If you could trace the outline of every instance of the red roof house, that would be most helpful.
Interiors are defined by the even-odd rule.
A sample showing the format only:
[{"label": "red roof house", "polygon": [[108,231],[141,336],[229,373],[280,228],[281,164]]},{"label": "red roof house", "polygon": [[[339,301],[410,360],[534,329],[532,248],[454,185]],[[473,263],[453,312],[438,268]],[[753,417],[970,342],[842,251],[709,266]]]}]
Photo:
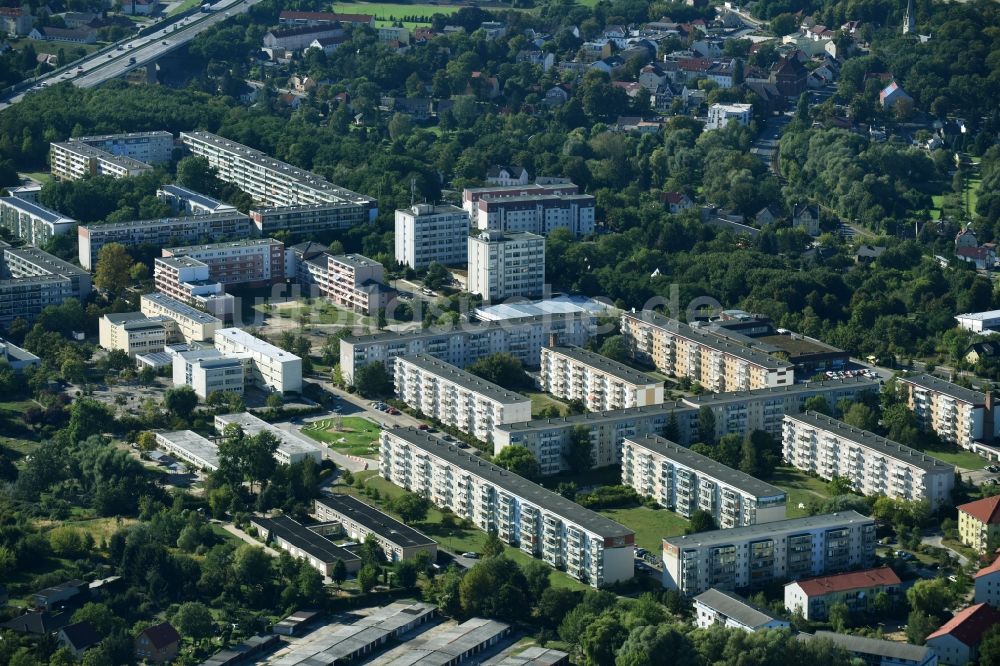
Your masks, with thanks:
[{"label": "red roof house", "polygon": [[898,593],[902,581],[889,566],[871,569],[806,579],[790,583],[785,586],[785,607],[791,611],[800,611],[806,620],[821,620],[826,618],[830,607],[835,604],[844,603],[852,610],[865,610],[879,593],[884,592],[890,596],[891,602]]},{"label": "red roof house", "polygon": [[939,629],[927,637],[926,644],[937,652],[941,663],[953,665],[965,664],[976,659],[978,655],[978,648],[984,633],[995,625],[1000,624],[1000,612],[984,602],[962,610]]}]

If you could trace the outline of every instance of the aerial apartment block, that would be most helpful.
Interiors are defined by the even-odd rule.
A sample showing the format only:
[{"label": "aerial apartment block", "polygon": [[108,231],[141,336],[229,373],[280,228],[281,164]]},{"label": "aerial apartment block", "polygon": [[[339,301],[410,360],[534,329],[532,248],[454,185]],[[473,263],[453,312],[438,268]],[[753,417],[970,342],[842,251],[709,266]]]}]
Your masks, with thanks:
[{"label": "aerial apartment block", "polygon": [[467,433],[488,444],[492,440],[495,425],[523,421],[531,419],[531,402],[529,398],[503,388],[427,354],[396,357],[394,376],[396,396],[408,405],[429,417]]},{"label": "aerial apartment block", "polygon": [[830,607],[837,604],[845,604],[852,613],[870,611],[877,595],[883,592],[888,595],[891,604],[899,601],[901,580],[891,568],[887,567],[878,568],[799,580],[784,586],[784,602],[786,610],[792,613],[800,612],[807,621],[822,621],[828,619]]},{"label": "aerial apartment block", "polygon": [[151,165],[170,163],[174,147],[174,138],[171,132],[165,131],[150,131],[129,133],[76,137],[68,140],[74,143],[82,143],[115,156],[126,156]]},{"label": "aerial apartment block", "polygon": [[225,293],[225,288],[220,282],[210,279],[208,265],[200,261],[184,256],[158,257],[154,260],[154,285],[158,292],[179,301],[205,310],[217,317],[225,319],[231,316],[235,307],[235,300],[233,296]]},{"label": "aerial apartment block", "polygon": [[958,509],[958,531],[961,542],[981,554],[989,553],[996,543],[1000,542],[1000,494],[960,505]]},{"label": "aerial apartment block", "polygon": [[13,248],[0,240],[0,325],[7,327],[17,318],[22,318],[30,323],[45,307],[62,305],[67,299],[74,298],[83,302],[91,291],[91,279],[88,273],[71,264],[31,246]]},{"label": "aerial apartment block", "polygon": [[434,262],[446,265],[465,265],[468,259],[469,216],[464,210],[452,205],[417,204],[409,208],[395,210],[395,258],[397,262],[415,269],[425,268]]},{"label": "aerial apartment block", "polygon": [[654,365],[660,371],[676,377],[687,377],[713,392],[756,389],[794,384],[794,370],[792,365],[785,361],[746,347],[725,341],[718,337],[701,331],[677,320],[671,319],[652,311],[647,310],[640,313],[623,313],[621,322],[622,334],[629,351],[636,360]]},{"label": "aerial apartment block", "polygon": [[384,306],[384,293],[386,289],[384,275],[384,268],[381,263],[358,254],[327,255],[326,270],[316,274],[316,281],[322,296],[339,306],[368,315],[375,314]]},{"label": "aerial apartment block", "polygon": [[91,292],[92,286],[91,274],[79,267],[32,246],[23,246],[18,248],[8,247],[2,248],[4,266],[0,273],[15,278],[25,278],[50,275],[57,275],[69,279],[74,297],[83,302]]},{"label": "aerial apartment block", "polygon": [[379,470],[382,477],[397,485],[427,498],[436,506],[447,507],[460,516],[473,521],[480,529],[496,532],[500,539],[545,562],[594,587],[599,587],[633,578],[634,533],[629,529],[507,470],[495,466],[435,436],[413,428],[394,428],[381,432]]},{"label": "aerial apartment block", "polygon": [[663,382],[623,364],[596,353],[577,347],[567,346],[543,347],[541,353],[539,378],[542,389],[562,399],[583,401],[589,411],[606,411],[658,404],[664,401]]},{"label": "aerial apartment block", "polygon": [[260,151],[208,132],[193,131],[180,133],[180,140],[193,154],[207,159],[210,165],[217,170],[219,178],[235,185],[248,194],[258,203],[270,207],[294,206],[346,202],[357,204],[367,209],[369,222],[377,216],[377,201],[371,198],[332,184],[320,176],[272,158]]},{"label": "aerial apartment block", "polygon": [[302,358],[281,349],[238,328],[226,328],[215,331],[214,342],[216,349],[227,355],[248,355],[252,362],[251,369],[248,376],[253,383],[263,390],[281,393],[302,391]]},{"label": "aerial apartment block", "polygon": [[535,234],[524,232],[502,232],[492,231],[468,237],[468,276],[466,288],[469,292],[481,295],[485,303],[495,302],[514,297],[537,298],[543,296],[545,281],[545,239]]},{"label": "aerial apartment block", "polygon": [[529,232],[546,236],[556,229],[566,229],[575,236],[583,236],[593,233],[595,225],[596,199],[590,195],[573,194],[569,195],[538,195],[493,197],[485,195],[479,199],[475,225],[482,231]]},{"label": "aerial apartment block", "polygon": [[528,317],[500,322],[464,323],[452,328],[433,327],[426,329],[401,332],[387,331],[373,334],[343,337],[340,343],[340,365],[345,378],[350,383],[356,370],[367,363],[382,362],[392,374],[396,357],[424,353],[461,368],[493,353],[509,353],[528,367],[539,367],[541,346],[554,340],[558,344],[584,345],[591,336],[594,322],[593,317],[585,313],[573,313]]},{"label": "aerial apartment block", "polygon": [[274,239],[248,239],[211,244],[171,247],[162,249],[162,257],[185,257],[207,264],[209,271],[209,279],[225,286],[237,285],[255,287],[276,284],[285,280],[284,243]]},{"label": "aerial apartment block", "polygon": [[687,518],[697,511],[709,512],[720,528],[725,529],[785,520],[787,495],[783,490],[656,435],[648,435],[629,437],[623,441],[622,472],[622,484]]},{"label": "aerial apartment block", "polygon": [[371,220],[372,203],[365,201],[345,200],[311,204],[256,208],[249,212],[250,218],[256,230],[256,236],[270,236],[280,231],[285,231],[294,235],[302,235],[338,229],[347,229],[367,223]]},{"label": "aerial apartment block", "polygon": [[78,226],[79,259],[81,266],[88,270],[93,270],[101,247],[112,242],[121,244],[128,248],[143,246],[162,248],[182,242],[194,242],[206,237],[215,239],[232,238],[246,238],[256,235],[248,217],[237,211],[226,212],[180,217],[82,225]]},{"label": "aerial apartment block", "polygon": [[14,196],[0,197],[0,227],[6,228],[12,235],[22,239],[32,245],[43,246],[55,237],[72,231],[77,221],[36,203]]},{"label": "aerial apartment block", "polygon": [[214,416],[214,425],[219,434],[223,435],[227,425],[233,424],[240,427],[244,435],[255,436],[265,430],[271,433],[278,441],[278,446],[274,456],[278,463],[292,465],[311,458],[318,466],[322,461],[322,450],[312,443],[295,434],[277,427],[247,412]]},{"label": "aerial apartment block", "polygon": [[474,188],[467,188],[463,190],[463,207],[472,219],[478,218],[479,202],[484,197],[495,199],[510,197],[575,195],[580,193],[577,185],[568,182],[566,183],[514,185],[497,185]]},{"label": "aerial apartment block", "polygon": [[138,312],[114,313],[104,315],[99,322],[99,345],[106,350],[120,350],[126,352],[131,359],[138,354],[145,354],[162,351],[168,340],[170,324],[166,318],[152,318]]},{"label": "aerial apartment block", "polygon": [[1000,431],[1000,410],[994,409],[991,395],[956,385],[928,374],[897,377],[897,386],[904,392],[909,408],[915,413],[923,428],[936,432],[943,440],[957,444],[966,449],[973,449],[975,441],[992,440]]},{"label": "aerial apartment block", "polygon": [[797,468],[817,474],[821,478],[829,480],[836,476],[849,479],[854,489],[865,495],[884,495],[892,498],[916,501],[927,500],[934,510],[950,501],[955,475],[955,467],[926,454],[872,433],[852,426],[817,412],[809,411],[795,415],[786,415],[784,421],[783,458]]},{"label": "aerial apartment block", "polygon": [[176,215],[201,215],[217,213],[234,212],[236,208],[230,205],[176,184],[167,184],[158,189],[157,198],[171,207],[171,212]]},{"label": "aerial apartment block", "polygon": [[212,339],[216,330],[223,327],[223,322],[218,318],[177,299],[162,293],[154,292],[140,296],[140,311],[149,317],[164,316],[174,321],[179,334],[186,343],[208,341]]},{"label": "aerial apartment block", "polygon": [[170,162],[173,148],[173,137],[170,132],[156,131],[124,134],[70,138],[67,142],[50,143],[50,163],[52,176],[66,180],[75,180],[90,175],[106,175],[118,178],[134,176],[152,170],[151,164]]},{"label": "aerial apartment block", "polygon": [[174,387],[189,386],[199,398],[205,400],[211,393],[222,392],[244,395],[246,378],[250,368],[250,360],[248,354],[227,355],[213,348],[205,348],[174,352],[170,354],[172,358],[172,376]]},{"label": "aerial apartment block", "polygon": [[850,510],[835,513],[790,519],[725,530],[719,530],[667,538],[663,540],[664,586],[689,596],[698,594],[710,588],[729,590],[761,587],[782,579],[794,580],[857,568],[871,567],[875,557],[876,533],[874,520]]},{"label": "aerial apartment block", "polygon": [[317,520],[324,522],[334,521],[339,522],[346,536],[358,543],[363,543],[371,533],[381,547],[388,561],[393,562],[412,559],[422,552],[427,554],[432,562],[436,559],[437,543],[426,535],[350,495],[344,494],[321,495],[315,500],[314,513]]}]

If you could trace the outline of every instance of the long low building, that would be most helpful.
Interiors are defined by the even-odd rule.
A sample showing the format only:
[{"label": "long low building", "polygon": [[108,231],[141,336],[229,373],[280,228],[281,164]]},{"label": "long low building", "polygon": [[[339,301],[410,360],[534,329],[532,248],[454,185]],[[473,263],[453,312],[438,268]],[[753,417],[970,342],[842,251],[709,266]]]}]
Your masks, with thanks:
[{"label": "long low building", "polygon": [[919,646],[893,640],[876,639],[852,634],[837,633],[828,631],[817,631],[813,634],[799,633],[796,637],[801,640],[811,640],[818,639],[830,641],[835,647],[844,650],[854,657],[861,659],[868,666],[937,666],[939,658],[934,649],[926,646]]},{"label": "long low building", "polygon": [[302,359],[290,352],[285,351],[238,328],[225,328],[215,330],[214,341],[215,347],[225,355],[248,355],[252,362],[249,379],[261,389],[281,393],[292,392],[299,393],[302,389]]},{"label": "long low building", "polygon": [[625,439],[623,444],[622,483],[634,489],[641,495],[647,497],[687,518],[697,511],[709,512],[719,527],[724,529],[785,520],[787,495],[783,490],[740,471],[731,468],[659,436],[648,435]]},{"label": "long low building", "polygon": [[542,389],[562,399],[583,401],[588,411],[605,411],[658,404],[664,402],[664,391],[663,382],[630,367],[601,355],[578,347],[565,346],[542,347],[539,376]]},{"label": "long low building", "polygon": [[43,246],[55,237],[71,232],[77,223],[74,219],[64,216],[38,203],[13,196],[0,197],[0,226],[8,230],[13,235],[33,245]]},{"label": "long low building", "polygon": [[329,577],[338,560],[343,561],[348,573],[357,572],[361,567],[361,560],[359,556],[343,547],[337,545],[325,536],[322,524],[312,527],[302,525],[288,516],[280,515],[272,518],[258,517],[251,518],[250,522],[264,541],[278,547],[296,558],[305,560],[324,576]]},{"label": "long low building", "polygon": [[157,192],[157,199],[170,206],[172,213],[176,215],[198,215],[229,212],[236,211],[235,207],[187,188],[174,184],[169,184],[161,187]]},{"label": "long low building", "polygon": [[30,323],[48,306],[58,306],[73,297],[82,303],[90,293],[91,287],[90,275],[85,271],[34,247],[14,248],[0,240],[0,326],[8,327],[19,317]]},{"label": "long low building", "polygon": [[336,521],[340,523],[344,531],[353,541],[364,542],[370,533],[377,540],[389,562],[414,559],[419,553],[426,553],[430,562],[436,561],[437,542],[418,531],[352,496],[344,494],[333,494],[320,496],[315,501],[314,514],[319,521]]},{"label": "long low building", "polygon": [[207,341],[212,339],[216,331],[224,325],[220,319],[165,294],[154,292],[140,296],[140,311],[149,317],[164,316],[173,320],[180,335],[187,343]]},{"label": "long low building", "polygon": [[1,273],[12,278],[26,278],[50,275],[60,276],[69,279],[73,295],[82,303],[87,299],[92,289],[92,282],[91,275],[81,268],[33,246],[23,246],[18,248],[8,247],[3,247],[3,268]]},{"label": "long low building", "polygon": [[124,154],[114,154],[79,141],[71,141],[50,143],[50,165],[52,176],[65,180],[75,180],[90,176],[108,176],[116,178],[134,177],[153,170],[151,165]]},{"label": "long low building", "polygon": [[835,513],[791,519],[731,529],[703,532],[663,539],[664,586],[687,595],[695,595],[713,587],[722,590],[758,588],[783,579],[793,580],[872,565],[875,557],[876,534],[874,520],[852,510]]},{"label": "long low building", "polygon": [[409,641],[394,648],[374,661],[372,666],[449,666],[468,663],[469,665],[478,663],[474,656],[497,644],[510,634],[510,626],[495,620],[475,617],[458,624],[450,623],[433,628],[423,635],[420,642]]},{"label": "long low building", "polygon": [[718,625],[729,628],[737,628],[750,633],[771,629],[789,629],[790,622],[777,618],[769,611],[753,604],[733,593],[712,588],[694,597],[694,612],[696,626],[705,629]]},{"label": "long low building", "polygon": [[519,546],[521,550],[567,572],[571,576],[596,587],[630,579],[634,576],[633,562],[634,532],[623,526],[511,472],[493,465],[435,436],[413,428],[395,428],[381,432],[379,470],[384,479],[426,497],[437,506],[449,508],[461,517],[471,520],[481,529],[496,532],[505,543]]},{"label": "long low building", "polygon": [[370,222],[371,205],[367,202],[359,201],[335,201],[325,203],[259,208],[253,209],[248,213],[254,225],[258,236],[270,236],[278,232],[285,232],[298,236],[336,230],[348,229]]},{"label": "long low building", "polygon": [[216,471],[219,466],[218,446],[210,440],[190,430],[180,430],[182,431],[159,432],[155,433],[157,447],[181,459],[197,468],[212,472]]},{"label": "long low building", "polygon": [[283,464],[294,464],[311,458],[318,466],[322,461],[322,451],[313,444],[290,432],[275,426],[247,412],[215,415],[214,424],[220,434],[224,433],[225,427],[230,424],[238,425],[246,435],[254,436],[266,430],[276,437],[278,441],[278,447],[275,453],[276,460]]},{"label": "long low building", "polygon": [[638,313],[623,313],[620,327],[627,347],[635,360],[653,365],[662,372],[675,377],[685,377],[714,392],[749,390],[794,384],[794,367],[786,361],[725,340],[649,310]]},{"label": "long low building", "polygon": [[538,367],[540,362],[540,349],[554,338],[557,344],[584,345],[593,333],[594,318],[586,313],[567,314],[529,317],[501,322],[461,323],[452,328],[443,329],[438,327],[404,332],[389,331],[366,335],[343,337],[340,342],[340,367],[346,381],[353,381],[354,373],[365,364],[376,362],[382,362],[389,373],[393,373],[395,357],[424,353],[461,368],[493,353],[509,353],[528,367]]},{"label": "long low building", "polygon": [[887,595],[889,606],[894,605],[900,600],[901,580],[889,566],[873,569],[837,574],[795,581],[784,586],[784,602],[786,610],[792,613],[801,613],[803,618],[810,621],[820,621],[828,619],[830,610],[834,605],[845,604],[852,613],[862,613],[874,609],[876,596],[881,592]]},{"label": "long low building", "polygon": [[915,413],[923,428],[937,433],[943,440],[957,444],[966,449],[972,449],[977,441],[990,441],[1000,434],[1000,409],[994,408],[992,395],[963,387],[927,374],[896,377],[897,386],[904,392],[909,408]]},{"label": "long low building", "polygon": [[495,425],[523,421],[531,418],[531,400],[523,395],[510,391],[426,354],[396,357],[394,377],[396,396],[412,408],[431,418],[470,434],[484,442],[491,442]]},{"label": "long low building", "polygon": [[926,500],[934,510],[949,502],[955,480],[955,467],[924,453],[864,430],[856,428],[818,412],[810,411],[796,415],[786,415],[784,421],[783,458],[795,467],[815,474],[827,480],[837,477],[847,478],[855,490],[866,495],[883,495],[894,498],[915,501]]}]

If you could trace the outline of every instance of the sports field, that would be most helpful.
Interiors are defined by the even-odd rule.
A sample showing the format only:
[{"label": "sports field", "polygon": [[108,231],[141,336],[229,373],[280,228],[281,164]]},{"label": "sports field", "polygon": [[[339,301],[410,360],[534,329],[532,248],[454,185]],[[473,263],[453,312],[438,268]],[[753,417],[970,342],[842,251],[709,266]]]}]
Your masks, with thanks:
[{"label": "sports field", "polygon": [[[461,7],[454,5],[381,3],[357,2],[339,2],[333,4],[333,11],[338,13],[371,14],[375,16],[378,24],[383,25],[396,21],[402,21],[405,27],[412,28],[419,25],[426,25],[430,24],[432,16],[437,13],[448,15],[456,13]],[[408,19],[403,22],[404,16]]]}]

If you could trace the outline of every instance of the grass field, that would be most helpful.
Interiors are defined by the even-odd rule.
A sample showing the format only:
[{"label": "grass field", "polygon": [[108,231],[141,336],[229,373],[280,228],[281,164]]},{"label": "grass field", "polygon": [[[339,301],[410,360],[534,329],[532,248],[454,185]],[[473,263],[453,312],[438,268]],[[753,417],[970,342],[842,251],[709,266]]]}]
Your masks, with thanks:
[{"label": "grass field", "polygon": [[664,509],[653,509],[643,506],[631,508],[617,509],[605,509],[598,511],[603,515],[627,527],[636,533],[636,544],[655,554],[661,552],[662,546],[662,538],[670,536],[676,536],[684,533],[689,521],[674,512]]},{"label": "grass field", "polygon": [[535,417],[540,413],[542,409],[548,406],[553,406],[560,410],[560,414],[565,415],[568,413],[568,406],[563,402],[544,392],[523,392],[525,396],[530,397],[532,404],[532,416]]},{"label": "grass field", "polygon": [[957,451],[946,451],[923,448],[922,451],[946,463],[968,470],[981,470],[988,462],[986,459],[970,451],[961,450]]},{"label": "grass field", "polygon": [[377,458],[377,447],[375,443],[379,436],[379,427],[369,420],[359,417],[343,417],[338,425],[336,418],[325,419],[307,424],[302,429],[302,433],[313,439],[325,443],[339,452],[351,455],[373,458]]},{"label": "grass field", "polygon": [[455,14],[462,7],[455,5],[411,4],[358,2],[338,2],[333,4],[333,11],[340,13],[369,13],[375,15],[378,25],[388,25],[394,20],[401,20],[404,16],[415,20],[403,21],[403,25],[411,29],[418,26],[430,24],[432,16],[437,13],[445,15]]},{"label": "grass field", "polygon": [[20,172],[19,176],[23,178],[29,178],[43,185],[53,180],[52,175],[48,172]]},{"label": "grass field", "polygon": [[304,313],[307,317],[307,324],[317,324],[353,326],[362,326],[369,325],[373,320],[369,317],[336,307],[326,302],[316,301],[310,306],[296,301],[287,303],[254,305],[254,309],[270,316],[297,321]]},{"label": "grass field", "polygon": [[800,517],[807,515],[806,508],[810,501],[826,499],[829,495],[826,489],[826,483],[821,479],[809,476],[800,470],[790,467],[779,467],[768,481],[786,491],[788,495],[786,507],[786,514],[788,518]]},{"label": "grass field", "polygon": [[183,0],[185,1],[178,4],[170,10],[167,14],[168,17],[173,16],[180,13],[202,4],[202,0]]}]

